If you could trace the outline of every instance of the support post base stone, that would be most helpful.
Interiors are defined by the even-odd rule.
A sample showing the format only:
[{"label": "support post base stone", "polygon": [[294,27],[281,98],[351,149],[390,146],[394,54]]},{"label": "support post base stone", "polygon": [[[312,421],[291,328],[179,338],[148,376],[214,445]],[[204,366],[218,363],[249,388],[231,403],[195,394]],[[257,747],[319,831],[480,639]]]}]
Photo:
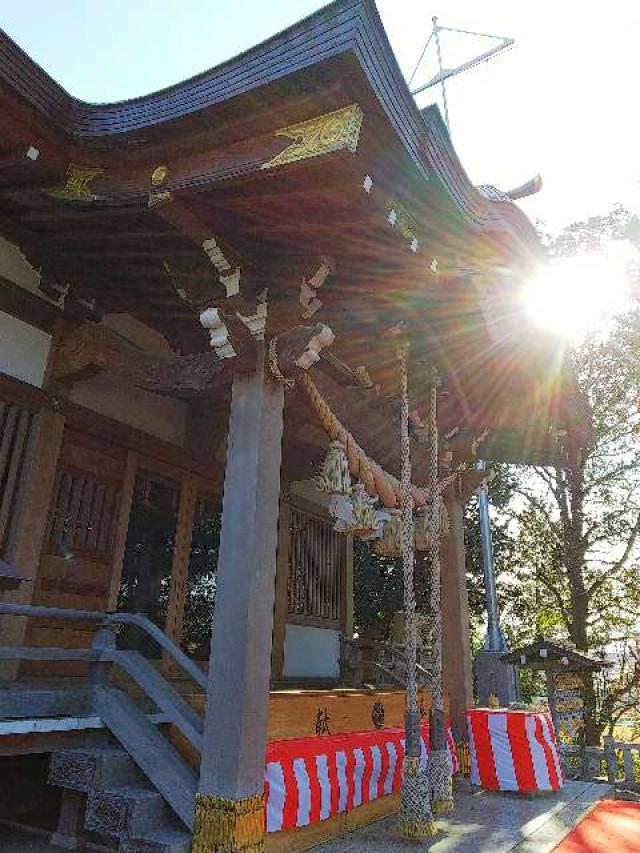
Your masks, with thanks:
[{"label": "support post base stone", "polygon": [[196,797],[194,830],[192,848],[192,853],[264,853],[264,794],[259,794],[239,800],[198,793]]}]

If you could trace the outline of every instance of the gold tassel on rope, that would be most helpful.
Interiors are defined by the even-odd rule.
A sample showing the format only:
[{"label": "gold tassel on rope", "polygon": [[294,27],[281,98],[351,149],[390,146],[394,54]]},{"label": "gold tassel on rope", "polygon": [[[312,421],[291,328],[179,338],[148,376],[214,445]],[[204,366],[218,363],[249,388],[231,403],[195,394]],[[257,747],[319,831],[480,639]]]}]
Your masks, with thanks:
[{"label": "gold tassel on rope", "polygon": [[417,641],[416,604],[414,588],[414,557],[413,498],[412,494],[408,404],[407,347],[400,346],[398,350],[400,381],[401,417],[400,451],[401,463],[400,494],[401,513],[400,534],[404,588],[406,680],[405,750],[399,819],[399,829],[403,836],[412,839],[422,839],[436,835],[437,829],[430,807],[429,786],[427,774],[421,762],[420,713],[417,690]]}]

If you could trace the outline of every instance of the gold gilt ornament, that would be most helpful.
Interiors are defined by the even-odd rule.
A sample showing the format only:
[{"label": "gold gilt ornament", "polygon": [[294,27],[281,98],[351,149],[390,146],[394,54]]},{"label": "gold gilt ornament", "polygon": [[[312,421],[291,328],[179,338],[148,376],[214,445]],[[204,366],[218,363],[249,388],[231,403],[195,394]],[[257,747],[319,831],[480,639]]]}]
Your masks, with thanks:
[{"label": "gold gilt ornament", "polygon": [[500,707],[499,699],[495,693],[490,692],[487,699],[487,707],[492,709],[496,709]]},{"label": "gold gilt ornament", "polygon": [[94,201],[98,197],[89,189],[89,183],[98,177],[104,174],[104,170],[100,168],[79,166],[71,164],[67,170],[65,187],[54,188],[47,190],[48,194],[56,198],[68,201],[76,201],[89,202]]},{"label": "gold gilt ornament", "polygon": [[164,185],[168,178],[169,172],[168,167],[164,165],[159,165],[153,172],[151,176],[151,182],[152,186],[156,187],[160,187]]},{"label": "gold gilt ornament", "polygon": [[170,191],[162,188],[166,185],[169,175],[169,168],[165,165],[159,165],[153,171],[151,177],[151,187],[148,198],[148,207],[151,208],[155,206],[163,204],[172,200],[172,195]]},{"label": "gold gilt ornament", "polygon": [[315,484],[321,491],[332,494],[341,494],[346,495],[351,492],[351,479],[349,469],[348,459],[340,442],[335,440],[330,443],[320,474],[315,478]]},{"label": "gold gilt ornament", "polygon": [[263,170],[344,149],[355,153],[357,147],[363,114],[358,104],[353,104],[339,110],[275,131],[275,135],[289,138],[295,140],[276,156],[261,166]]}]

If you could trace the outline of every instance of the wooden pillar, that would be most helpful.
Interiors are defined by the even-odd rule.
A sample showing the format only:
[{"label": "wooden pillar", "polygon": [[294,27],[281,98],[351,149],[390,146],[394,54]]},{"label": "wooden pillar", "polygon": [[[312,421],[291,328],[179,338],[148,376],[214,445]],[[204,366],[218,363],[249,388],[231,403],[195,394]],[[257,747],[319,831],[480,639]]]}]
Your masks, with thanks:
[{"label": "wooden pillar", "polygon": [[[12,533],[7,552],[7,559],[25,580],[17,590],[3,593],[3,601],[30,605],[34,593],[42,551],[50,520],[50,510],[64,428],[65,419],[61,414],[49,409],[40,411],[35,417],[33,432],[28,454],[24,477],[18,497],[18,522]],[[19,645],[23,643],[26,629],[25,617],[6,616],[0,618],[0,645]],[[15,677],[16,665],[11,662],[3,662],[0,666],[0,679],[9,680]]]},{"label": "wooden pillar", "polygon": [[83,833],[86,807],[86,795],[78,791],[63,788],[58,822],[56,830],[51,838],[51,845],[68,850],[79,850],[82,845],[81,837]]},{"label": "wooden pillar", "polygon": [[264,766],[266,742],[276,563],[284,393],[282,386],[267,378],[263,344],[259,350],[258,367],[253,374],[235,374],[233,385],[223,503],[222,520],[204,738],[194,829],[193,853],[260,851],[264,845]]},{"label": "wooden pillar", "polygon": [[442,541],[441,550],[442,596],[443,663],[444,683],[449,697],[451,721],[454,733],[457,738],[466,736],[466,709],[472,705],[472,666],[465,558],[463,504],[457,498],[450,486],[444,495],[449,518],[450,532]]},{"label": "wooden pillar", "polygon": [[185,606],[188,573],[191,550],[194,517],[197,495],[197,483],[192,475],[182,480],[176,524],[172,561],[170,589],[165,626],[165,632],[170,639],[179,646],[182,634]]},{"label": "wooden pillar", "polygon": [[138,461],[136,453],[129,451],[127,455],[124,475],[118,503],[118,512],[115,530],[110,589],[108,598],[107,609],[111,611],[116,610],[118,599],[130,516]]},{"label": "wooden pillar", "polygon": [[284,654],[286,623],[288,604],[288,593],[289,557],[291,537],[291,509],[288,502],[282,501],[280,505],[276,568],[274,615],[271,668],[271,676],[274,681],[281,680],[284,676]]},{"label": "wooden pillar", "polygon": [[341,625],[343,636],[347,639],[351,639],[354,631],[354,589],[353,566],[353,536],[346,533],[343,537],[343,565],[344,569],[342,593],[342,602]]}]

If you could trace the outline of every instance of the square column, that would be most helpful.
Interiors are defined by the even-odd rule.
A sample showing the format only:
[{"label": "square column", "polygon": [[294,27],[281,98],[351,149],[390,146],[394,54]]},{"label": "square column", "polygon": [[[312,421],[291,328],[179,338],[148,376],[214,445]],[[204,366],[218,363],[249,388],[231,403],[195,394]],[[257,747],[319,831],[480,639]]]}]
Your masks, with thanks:
[{"label": "square column", "polygon": [[215,610],[213,622],[206,719],[194,829],[193,853],[262,851],[264,840],[264,767],[266,743],[275,580],[284,394],[283,387],[269,378],[264,361],[264,344],[260,344],[258,367],[253,374],[235,374],[230,415]]},{"label": "square column", "polygon": [[449,487],[445,492],[444,497],[449,518],[450,531],[441,544],[442,599],[443,663],[444,682],[449,698],[452,727],[456,738],[466,737],[466,709],[473,704],[472,666],[464,539],[464,505],[454,494],[453,488]]}]

